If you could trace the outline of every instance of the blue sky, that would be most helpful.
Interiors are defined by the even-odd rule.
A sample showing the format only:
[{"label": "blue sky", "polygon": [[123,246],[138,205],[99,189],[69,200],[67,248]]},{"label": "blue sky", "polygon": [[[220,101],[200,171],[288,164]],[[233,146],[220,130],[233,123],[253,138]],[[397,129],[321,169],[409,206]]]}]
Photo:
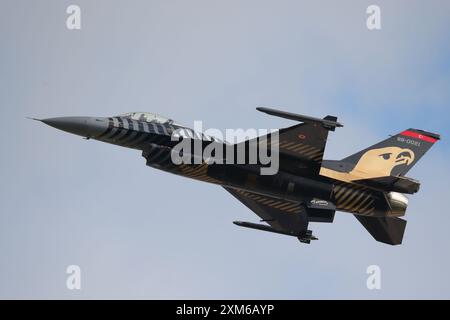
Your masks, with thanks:
[{"label": "blue sky", "polygon": [[[450,3],[446,1],[252,1],[41,1],[5,0],[0,13],[0,94],[2,126],[0,245],[0,298],[284,298],[288,299],[337,298],[450,298],[449,218],[447,200],[450,193],[447,144],[450,95]],[[137,151],[80,139],[29,120],[25,116],[46,117],[72,115],[109,116],[130,111],[151,111],[168,116],[187,125],[202,119],[206,128],[279,128],[293,123],[255,112],[257,106],[270,106],[313,116],[337,115],[344,126],[330,136],[326,151],[327,159],[339,159],[406,128],[413,127],[440,133],[444,137],[408,174],[422,182],[421,192],[410,197],[404,245],[393,247],[375,242],[351,214],[337,213],[333,225],[311,224],[320,240],[306,247],[293,238],[238,228],[230,222],[234,220],[258,221],[256,216],[221,188],[150,169]],[[82,290],[66,290],[66,266],[77,263],[82,269]],[[371,291],[366,288],[366,268],[373,263],[382,267],[382,290]],[[70,31],[66,28],[66,7],[74,2],[81,7],[82,30]],[[370,32],[366,27],[366,7],[375,3],[381,7],[382,30]]]}]

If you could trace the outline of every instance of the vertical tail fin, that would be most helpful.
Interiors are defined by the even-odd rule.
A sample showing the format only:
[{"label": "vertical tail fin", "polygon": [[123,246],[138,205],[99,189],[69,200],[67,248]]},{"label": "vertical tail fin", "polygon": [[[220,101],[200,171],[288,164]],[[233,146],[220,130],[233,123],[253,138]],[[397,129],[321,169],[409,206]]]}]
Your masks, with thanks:
[{"label": "vertical tail fin", "polygon": [[402,176],[406,174],[434,144],[440,139],[440,135],[416,129],[408,129],[398,134],[380,142],[355,154],[343,159],[341,162],[348,164],[352,169],[350,173],[363,178],[369,178],[391,176]]}]

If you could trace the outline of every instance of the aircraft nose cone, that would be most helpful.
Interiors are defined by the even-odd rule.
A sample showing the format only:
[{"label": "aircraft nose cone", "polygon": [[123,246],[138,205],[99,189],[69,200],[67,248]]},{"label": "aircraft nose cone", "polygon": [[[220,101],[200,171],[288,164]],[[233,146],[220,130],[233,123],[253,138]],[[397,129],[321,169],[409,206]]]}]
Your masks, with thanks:
[{"label": "aircraft nose cone", "polygon": [[57,118],[53,118],[43,119],[42,122],[57,129],[65,131],[70,133],[79,135],[84,136],[88,136],[88,117],[59,117]]},{"label": "aircraft nose cone", "polygon": [[58,117],[56,118],[51,118],[40,120],[44,123],[55,128],[74,134],[79,135],[85,137],[94,137],[105,131],[107,126],[107,122],[103,119],[99,118],[83,117]]}]

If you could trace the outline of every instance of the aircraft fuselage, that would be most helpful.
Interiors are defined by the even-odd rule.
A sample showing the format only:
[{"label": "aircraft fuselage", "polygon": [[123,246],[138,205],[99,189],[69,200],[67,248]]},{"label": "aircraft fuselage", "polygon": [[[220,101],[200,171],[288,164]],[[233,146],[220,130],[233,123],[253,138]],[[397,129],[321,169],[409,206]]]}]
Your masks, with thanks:
[{"label": "aircraft fuselage", "polygon": [[[347,183],[319,175],[311,175],[307,168],[303,171],[299,170],[295,173],[281,170],[273,175],[259,175],[259,166],[255,165],[223,164],[185,164],[175,165],[171,158],[172,149],[179,142],[171,140],[172,133],[178,129],[186,130],[186,134],[194,139],[199,139],[203,141],[202,148],[211,143],[224,143],[216,139],[170,122],[162,123],[139,120],[119,116],[107,118],[77,117],[70,117],[46,119],[42,121],[53,127],[88,138],[142,151],[148,166],[193,179],[247,191],[280,199],[284,199],[302,203],[312,209],[321,210],[338,210],[360,215],[383,216],[402,216],[406,208],[406,202],[403,208],[401,202],[393,209],[388,193],[374,190],[354,183]],[[282,202],[273,201],[273,207],[283,206]],[[296,210],[296,205],[292,204],[292,208],[284,208],[287,212]],[[297,169],[302,167],[301,161],[295,160]],[[279,160],[289,162],[289,157],[285,157]]]}]

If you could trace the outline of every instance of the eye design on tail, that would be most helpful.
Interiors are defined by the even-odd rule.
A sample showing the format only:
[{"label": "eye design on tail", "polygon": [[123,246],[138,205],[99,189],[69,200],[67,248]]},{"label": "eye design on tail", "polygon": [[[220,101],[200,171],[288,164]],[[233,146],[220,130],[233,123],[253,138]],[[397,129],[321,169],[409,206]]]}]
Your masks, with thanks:
[{"label": "eye design on tail", "polygon": [[370,178],[381,177],[390,175],[394,167],[401,165],[410,165],[413,163],[415,156],[413,151],[409,149],[403,149],[399,147],[384,147],[386,148],[375,149],[371,149],[363,154],[354,168],[350,173],[351,174],[359,177]]},{"label": "eye design on tail", "polygon": [[[396,165],[403,164],[409,165],[410,164],[414,161],[414,154],[411,150],[407,149],[402,149],[402,151],[396,155],[395,159],[395,163]],[[390,153],[383,153],[378,156],[382,157],[385,160],[390,160],[392,156],[393,153],[388,152]]]}]

